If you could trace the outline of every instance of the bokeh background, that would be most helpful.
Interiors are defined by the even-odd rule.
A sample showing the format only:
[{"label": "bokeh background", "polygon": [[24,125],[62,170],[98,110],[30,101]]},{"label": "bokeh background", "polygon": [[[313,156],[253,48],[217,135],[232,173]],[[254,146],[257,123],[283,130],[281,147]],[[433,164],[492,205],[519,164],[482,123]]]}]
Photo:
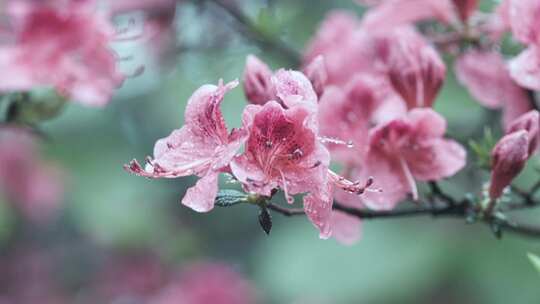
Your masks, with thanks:
[{"label": "bokeh background", "polygon": [[[212,261],[228,264],[252,283],[257,292],[260,303],[448,303],[473,304],[540,303],[540,277],[526,256],[527,252],[540,253],[540,242],[509,235],[498,241],[484,224],[467,225],[460,219],[434,219],[430,217],[364,221],[361,242],[351,246],[343,246],[332,240],[319,240],[317,232],[304,217],[286,218],[274,213],[274,226],[269,237],[260,228],[257,221],[258,209],[252,205],[217,208],[207,214],[199,214],[181,205],[180,199],[196,179],[148,180],[127,174],[121,167],[130,160],[151,155],[154,142],[182,125],[184,108],[191,93],[201,85],[241,78],[246,55],[255,54],[275,68],[292,67],[287,59],[269,49],[263,49],[239,32],[233,20],[216,5],[181,1],[177,7],[175,20],[176,46],[159,62],[153,59],[143,41],[118,42],[113,46],[118,53],[130,55],[130,60],[120,62],[124,71],[132,71],[141,65],[146,66],[143,74],[128,80],[118,92],[110,105],[103,109],[93,109],[70,103],[58,117],[39,125],[40,130],[46,135],[41,146],[44,158],[57,164],[65,171],[66,191],[59,214],[43,225],[22,220],[0,192],[0,269],[6,269],[6,265],[17,265],[22,271],[0,272],[0,294],[18,285],[40,284],[39,279],[53,281],[73,296],[68,303],[86,303],[100,272],[133,259],[156,259],[164,271],[179,269],[198,261]],[[332,1],[294,0],[237,0],[240,6],[258,25],[299,51],[303,49],[328,11],[338,8],[362,14],[362,9],[349,0]],[[483,137],[483,128],[498,121],[499,113],[482,109],[455,81],[451,67],[452,58],[446,58],[449,67],[445,86],[434,107],[449,120],[449,133],[464,140]],[[457,198],[481,188],[487,174],[473,166],[456,177],[441,183],[445,189]],[[239,127],[241,110],[246,103],[241,87],[227,95],[222,106],[229,127]],[[42,279],[34,267],[25,267],[25,261],[41,255],[51,269]],[[116,19],[118,26],[129,25],[135,32],[144,18],[136,14]],[[530,168],[517,181],[524,189],[538,179],[538,173]],[[530,221],[540,221],[539,213],[530,210],[512,215]],[[151,271],[142,267],[134,276],[148,277]],[[238,185],[223,180],[222,187],[237,189]],[[488,10],[494,3],[484,0],[482,8]],[[529,167],[540,166],[538,159],[531,159]],[[119,284],[124,280],[120,277],[108,284]],[[135,269],[144,262],[134,262]],[[501,134],[495,126],[494,135]]]}]

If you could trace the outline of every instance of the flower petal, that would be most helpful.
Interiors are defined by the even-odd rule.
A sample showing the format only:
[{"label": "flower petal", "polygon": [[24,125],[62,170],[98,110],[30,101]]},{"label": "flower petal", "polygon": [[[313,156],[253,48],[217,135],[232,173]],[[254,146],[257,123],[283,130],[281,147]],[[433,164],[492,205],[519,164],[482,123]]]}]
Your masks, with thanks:
[{"label": "flower petal", "polygon": [[455,65],[455,71],[459,82],[467,88],[470,94],[484,106],[493,109],[500,108],[506,101],[507,91],[510,86],[515,85],[509,77],[505,62],[501,55],[497,52],[469,51],[459,57]]},{"label": "flower petal", "polygon": [[333,211],[331,220],[332,232],[332,236],[339,242],[345,245],[352,245],[358,241],[361,236],[361,222],[359,219],[339,211]]},{"label": "flower petal", "polygon": [[320,232],[319,237],[322,239],[328,239],[332,234],[332,225],[331,227],[333,196],[331,195],[333,190],[329,183],[311,192],[304,197],[304,209],[307,216],[314,226],[318,228]]},{"label": "flower petal", "polygon": [[316,108],[318,98],[309,79],[303,74],[297,71],[281,70],[277,71],[271,79],[273,85],[274,85],[277,97],[282,101],[284,105],[290,108],[296,105],[301,105],[310,108]]},{"label": "flower petal", "polygon": [[510,75],[518,84],[526,88],[534,90],[540,90],[540,52],[539,47],[531,46],[523,51],[516,57],[509,62]]},{"label": "flower petal", "polygon": [[466,150],[459,144],[452,140],[437,138],[419,144],[411,149],[405,149],[402,151],[412,173],[415,178],[421,181],[433,181],[452,176],[464,167],[466,163]]},{"label": "flower petal", "polygon": [[183,199],[182,200],[182,204],[198,212],[207,212],[213,209],[215,199],[217,194],[218,188],[218,179],[219,173],[211,172],[198,180],[194,186],[188,189]]}]

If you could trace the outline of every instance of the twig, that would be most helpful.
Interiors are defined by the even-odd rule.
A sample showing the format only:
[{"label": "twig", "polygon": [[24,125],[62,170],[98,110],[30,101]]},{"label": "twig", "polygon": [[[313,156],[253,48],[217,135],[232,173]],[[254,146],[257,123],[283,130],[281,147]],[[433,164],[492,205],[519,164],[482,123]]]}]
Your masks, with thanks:
[{"label": "twig", "polygon": [[288,217],[290,216],[301,215],[305,214],[304,210],[300,208],[288,208],[282,207],[278,205],[272,203],[268,203],[267,206],[267,208]]},{"label": "twig", "polygon": [[289,61],[291,65],[296,67],[300,65],[301,61],[301,54],[289,46],[280,39],[262,30],[247,16],[231,1],[221,0],[206,0],[213,3],[231,16],[236,22],[242,33],[248,38],[259,44],[260,47],[264,49],[268,49],[285,58]]},{"label": "twig", "polygon": [[[401,209],[385,211],[378,211],[366,210],[345,206],[334,201],[333,209],[361,219],[383,219],[407,217],[426,216],[442,217],[461,218],[467,218],[471,203],[465,200],[460,202],[455,202],[451,205],[439,207],[421,207],[409,209]],[[540,227],[515,222],[500,218],[492,217],[482,218],[482,222],[491,225],[496,225],[500,228],[502,232],[508,232],[523,236],[535,238],[540,238]],[[305,214],[304,209],[294,208],[288,208],[282,207],[273,203],[268,203],[267,208],[288,217]]]},{"label": "twig", "polygon": [[433,195],[436,197],[438,197],[449,205],[455,205],[455,200],[450,196],[443,192],[438,183],[433,181],[431,182],[429,182],[429,186]]}]

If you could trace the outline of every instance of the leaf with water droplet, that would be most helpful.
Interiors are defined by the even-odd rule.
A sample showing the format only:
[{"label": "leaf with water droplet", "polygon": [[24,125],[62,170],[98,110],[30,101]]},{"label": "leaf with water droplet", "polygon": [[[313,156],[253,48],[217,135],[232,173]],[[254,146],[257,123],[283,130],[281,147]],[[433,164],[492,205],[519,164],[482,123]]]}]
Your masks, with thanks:
[{"label": "leaf with water droplet", "polygon": [[259,223],[261,227],[265,232],[268,235],[270,233],[272,226],[272,219],[268,209],[264,208],[260,208],[259,214],[258,217]]},{"label": "leaf with water droplet", "polygon": [[247,201],[247,194],[244,193],[236,190],[226,189],[222,189],[224,190],[219,190],[215,200],[215,205],[221,207],[228,207],[241,203],[246,203]]}]

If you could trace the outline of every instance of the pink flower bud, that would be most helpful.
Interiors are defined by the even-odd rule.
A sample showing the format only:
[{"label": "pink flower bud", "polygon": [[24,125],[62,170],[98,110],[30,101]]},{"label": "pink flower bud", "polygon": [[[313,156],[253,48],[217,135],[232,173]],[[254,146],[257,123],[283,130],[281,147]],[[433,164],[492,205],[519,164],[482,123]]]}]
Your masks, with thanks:
[{"label": "pink flower bud", "polygon": [[452,0],[454,4],[455,5],[460,19],[464,22],[466,22],[472,14],[477,8],[479,3],[479,0]]},{"label": "pink flower bud", "polygon": [[529,143],[529,147],[528,151],[530,156],[537,151],[540,139],[540,114],[537,110],[532,110],[522,115],[512,122],[509,127],[507,131],[509,133],[515,132],[520,130],[524,130],[528,132]]},{"label": "pink flower bud", "polygon": [[491,182],[489,190],[489,195],[491,199],[495,199],[501,196],[505,187],[509,185],[512,181],[523,169],[528,158],[529,137],[527,131],[522,130],[508,134],[500,139],[492,151],[492,171]]},{"label": "pink flower bud", "polygon": [[406,102],[409,109],[417,107],[431,107],[440,88],[444,82],[446,69],[444,64],[436,50],[429,45],[420,34],[409,28],[396,30],[394,35],[388,38],[390,52],[387,63],[388,65],[388,76],[393,87],[396,91]]},{"label": "pink flower bud", "polygon": [[314,89],[318,97],[319,97],[323,94],[325,85],[326,85],[328,76],[325,64],[324,57],[322,56],[318,56],[313,60],[305,67],[304,72],[305,74],[311,82]]},{"label": "pink flower bud", "polygon": [[254,55],[248,55],[246,62],[246,67],[244,73],[244,89],[246,97],[250,103],[257,104],[265,104],[266,102],[275,98],[273,91],[273,87],[271,80],[273,73],[267,65]]}]

